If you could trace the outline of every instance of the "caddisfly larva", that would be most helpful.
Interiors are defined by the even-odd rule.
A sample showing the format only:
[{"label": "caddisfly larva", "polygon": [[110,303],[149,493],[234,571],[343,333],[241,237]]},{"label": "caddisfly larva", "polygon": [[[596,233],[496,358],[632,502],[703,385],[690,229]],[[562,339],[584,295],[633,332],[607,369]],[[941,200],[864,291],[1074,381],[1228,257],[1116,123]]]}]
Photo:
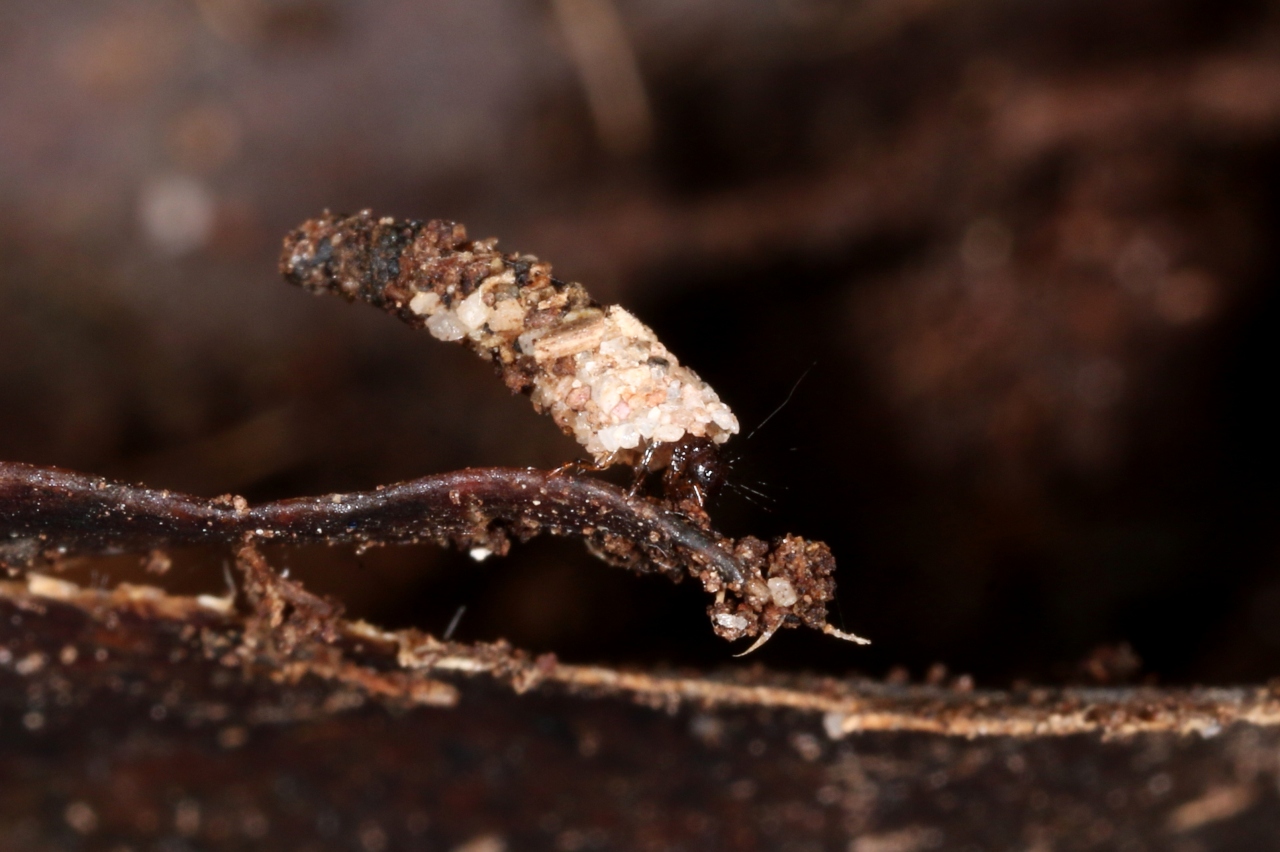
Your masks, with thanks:
[{"label": "caddisfly larva", "polygon": [[398,221],[362,212],[352,217],[328,215],[306,222],[286,238],[280,266],[286,279],[313,292],[330,292],[376,305],[444,341],[460,341],[496,366],[510,389],[528,393],[533,404],[584,447],[599,468],[617,463],[664,462],[667,448],[690,440],[718,446],[740,430],[737,418],[711,387],[678,361],[649,328],[623,308],[595,303],[581,285],[553,279],[550,266],[531,256],[499,253],[494,240],[469,240],[462,225],[444,221]]},{"label": "caddisfly larva", "polygon": [[[599,305],[581,285],[552,278],[550,266],[531,256],[499,253],[494,240],[469,240],[462,226],[448,221],[399,221],[362,212],[351,217],[328,214],[307,222],[286,237],[280,265],[285,279],[313,292],[329,292],[375,305],[442,340],[461,342],[495,365],[512,392],[527,392],[534,406],[585,447],[598,469],[623,462],[637,469],[636,487],[620,498],[600,484],[572,483],[579,491],[594,487],[591,498],[576,497],[618,522],[630,516],[648,519],[632,530],[638,536],[607,534],[602,519],[583,525],[581,533],[605,556],[626,562],[642,538],[641,556],[659,567],[671,563],[669,551],[680,553],[716,599],[709,609],[715,631],[728,640],[759,636],[750,653],[781,627],[804,624],[847,641],[866,642],[826,624],[826,602],[832,599],[834,562],[826,545],[789,536],[768,545],[749,536],[734,543],[715,534],[702,507],[724,481],[727,468],[717,448],[740,430],[738,420],[710,387],[674,357],[650,329],[622,307]],[[663,468],[664,502],[635,498],[646,472]],[[494,481],[510,482],[534,473],[507,472]],[[533,500],[521,516],[536,514]]]}]

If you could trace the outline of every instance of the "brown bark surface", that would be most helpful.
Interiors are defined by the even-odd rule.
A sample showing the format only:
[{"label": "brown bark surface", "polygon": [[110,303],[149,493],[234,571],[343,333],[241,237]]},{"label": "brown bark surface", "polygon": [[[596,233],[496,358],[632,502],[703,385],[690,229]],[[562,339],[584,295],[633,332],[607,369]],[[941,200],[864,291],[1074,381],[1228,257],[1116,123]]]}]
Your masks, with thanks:
[{"label": "brown bark surface", "polygon": [[13,850],[146,848],[497,849],[1015,848],[1048,844],[1053,848],[1263,848],[1276,833],[1280,696],[1271,690],[1028,689],[1007,693],[768,674],[762,670],[710,675],[576,666],[494,645],[444,643],[414,631],[391,633],[278,605],[278,588],[248,586],[258,606],[246,616],[234,613],[226,600],[179,598],[145,586],[97,592],[38,575],[0,586],[0,790],[0,830]]}]

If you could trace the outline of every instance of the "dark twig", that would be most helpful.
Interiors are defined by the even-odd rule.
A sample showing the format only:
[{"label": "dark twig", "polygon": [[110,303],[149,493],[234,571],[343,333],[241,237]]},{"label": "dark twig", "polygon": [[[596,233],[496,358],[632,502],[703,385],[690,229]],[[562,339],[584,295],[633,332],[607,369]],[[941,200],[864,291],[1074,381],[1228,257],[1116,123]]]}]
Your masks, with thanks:
[{"label": "dark twig", "polygon": [[583,477],[555,475],[531,469],[471,468],[380,488],[376,491],[291,499],[254,506],[235,496],[209,499],[125,484],[71,472],[16,463],[0,463],[0,535],[8,535],[0,556],[18,564],[40,556],[142,551],[152,548],[209,542],[233,543],[246,536],[295,543],[354,543],[364,546],[432,540],[504,555],[510,533],[523,540],[542,532],[583,537],[605,550],[615,560],[677,572],[686,560],[715,571],[729,588],[741,589],[745,580],[741,565],[723,548],[721,537],[699,530],[655,501],[632,496],[608,483]]},{"label": "dark twig", "polygon": [[476,468],[431,476],[366,492],[293,499],[251,506],[241,497],[202,498],[119,483],[72,472],[17,463],[0,463],[0,563],[21,567],[67,555],[136,552],[189,544],[276,541],[292,543],[354,543],[361,547],[429,540],[466,548],[479,557],[507,552],[511,537],[524,541],[542,532],[582,538],[594,552],[612,563],[641,571],[656,570],[677,581],[688,573],[717,598],[710,611],[716,633],[729,639],[770,634],[779,627],[803,624],[840,636],[826,621],[825,605],[834,595],[833,561],[825,545],[789,536],[769,545],[751,536],[735,541],[697,527],[656,500],[635,496],[600,480],[528,469]]}]

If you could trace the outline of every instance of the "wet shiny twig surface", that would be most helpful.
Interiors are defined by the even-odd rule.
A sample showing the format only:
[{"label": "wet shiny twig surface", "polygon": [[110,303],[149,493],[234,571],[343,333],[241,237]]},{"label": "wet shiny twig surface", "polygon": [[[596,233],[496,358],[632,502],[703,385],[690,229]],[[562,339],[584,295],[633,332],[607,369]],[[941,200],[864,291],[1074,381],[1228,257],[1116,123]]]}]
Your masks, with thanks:
[{"label": "wet shiny twig surface", "polygon": [[587,477],[517,468],[470,468],[361,492],[291,499],[252,506],[243,498],[230,495],[209,499],[115,482],[69,471],[15,463],[0,463],[0,563],[20,568],[66,556],[137,552],[200,543],[241,544],[255,542],[354,544],[360,547],[428,541],[465,548],[478,558],[507,553],[512,539],[523,541],[541,533],[578,537],[607,562],[643,572],[657,571],[675,580],[694,576],[715,599],[709,610],[714,630],[728,640],[769,634],[780,627],[806,625],[828,633],[825,605],[834,595],[834,563],[825,545],[789,536],[768,544],[752,537],[732,541],[670,510],[664,504]]}]

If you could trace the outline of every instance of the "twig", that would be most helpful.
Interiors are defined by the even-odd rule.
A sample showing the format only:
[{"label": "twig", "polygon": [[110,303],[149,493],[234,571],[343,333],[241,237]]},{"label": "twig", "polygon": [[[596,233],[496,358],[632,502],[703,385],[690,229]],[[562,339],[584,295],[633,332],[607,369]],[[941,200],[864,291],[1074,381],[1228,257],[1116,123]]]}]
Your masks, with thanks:
[{"label": "twig", "polygon": [[834,596],[834,561],[825,545],[789,535],[769,544],[749,536],[735,541],[696,526],[655,499],[633,496],[613,485],[593,479],[528,469],[476,468],[435,475],[366,492],[293,499],[251,506],[240,496],[209,499],[133,486],[72,472],[17,463],[0,463],[0,564],[23,567],[68,555],[150,551],[158,548],[205,543],[235,544],[268,541],[294,543],[354,543],[360,547],[428,541],[470,549],[473,555],[506,554],[512,537],[524,541],[542,532],[582,538],[595,553],[610,562],[639,571],[656,570],[677,581],[687,574],[697,579],[716,598],[709,611],[716,633],[727,639],[773,634],[778,627],[805,625],[828,633],[825,604]]}]

